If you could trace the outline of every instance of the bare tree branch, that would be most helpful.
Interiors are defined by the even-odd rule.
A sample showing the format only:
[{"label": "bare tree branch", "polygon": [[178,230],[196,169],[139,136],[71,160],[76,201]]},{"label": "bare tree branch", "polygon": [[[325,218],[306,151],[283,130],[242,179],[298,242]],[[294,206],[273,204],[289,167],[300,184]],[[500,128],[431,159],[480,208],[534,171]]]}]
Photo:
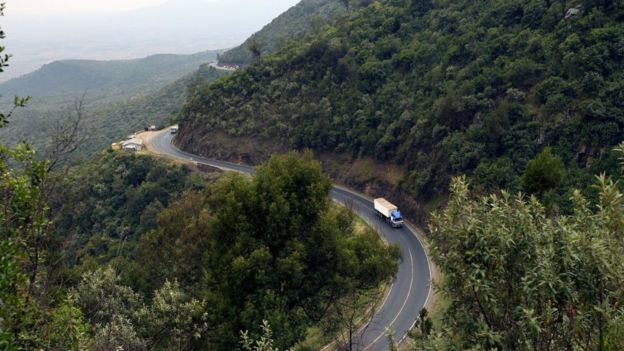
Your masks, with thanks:
[{"label": "bare tree branch", "polygon": [[54,170],[56,166],[64,162],[78,149],[82,146],[87,139],[87,135],[81,134],[82,131],[81,126],[84,116],[84,112],[83,108],[84,104],[85,94],[84,94],[74,102],[73,110],[67,120],[57,122],[54,127],[55,132],[54,133],[52,150],[49,160],[48,172]]}]

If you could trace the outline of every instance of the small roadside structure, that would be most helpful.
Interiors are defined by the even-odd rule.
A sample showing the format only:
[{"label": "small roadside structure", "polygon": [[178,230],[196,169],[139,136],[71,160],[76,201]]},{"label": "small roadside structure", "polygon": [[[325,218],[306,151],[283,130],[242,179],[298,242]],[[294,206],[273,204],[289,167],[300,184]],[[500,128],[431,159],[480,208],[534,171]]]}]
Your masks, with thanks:
[{"label": "small roadside structure", "polygon": [[137,138],[133,138],[123,142],[121,147],[123,151],[134,152],[141,151],[143,148],[143,141]]},{"label": "small roadside structure", "polygon": [[147,129],[150,131],[156,131],[157,129],[158,128],[154,125],[152,125]]}]

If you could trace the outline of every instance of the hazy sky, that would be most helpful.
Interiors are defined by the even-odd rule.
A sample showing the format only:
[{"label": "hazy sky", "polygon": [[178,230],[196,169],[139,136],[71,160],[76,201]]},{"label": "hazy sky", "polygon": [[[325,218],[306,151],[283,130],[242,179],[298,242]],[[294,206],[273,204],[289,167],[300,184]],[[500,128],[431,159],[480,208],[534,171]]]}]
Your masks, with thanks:
[{"label": "hazy sky", "polygon": [[[159,5],[167,1],[165,0],[6,0],[7,6],[6,15],[29,16],[48,16],[93,13],[100,13],[121,12],[138,8]],[[255,1],[265,1],[274,4],[283,4],[284,10],[298,2],[297,0],[252,0]],[[206,2],[218,2],[222,3],[229,2],[238,2],[245,3],[245,1],[237,0],[202,0]]]},{"label": "hazy sky", "polygon": [[6,2],[5,17],[0,18],[0,26],[8,35],[0,44],[7,47],[7,52],[14,54],[9,67],[0,77],[1,81],[27,73],[55,60],[70,59],[123,59],[136,58],[161,53],[188,54],[211,49],[233,48],[300,0],[0,0]]},{"label": "hazy sky", "polygon": [[165,0],[7,0],[7,15],[29,15],[44,16],[77,13],[124,11],[149,6],[161,4]]}]

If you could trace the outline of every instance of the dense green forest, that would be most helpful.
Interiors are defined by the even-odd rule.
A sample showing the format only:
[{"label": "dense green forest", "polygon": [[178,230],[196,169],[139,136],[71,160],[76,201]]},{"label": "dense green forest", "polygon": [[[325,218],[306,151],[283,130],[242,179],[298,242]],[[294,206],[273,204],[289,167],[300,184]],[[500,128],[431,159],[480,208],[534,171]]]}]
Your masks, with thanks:
[{"label": "dense green forest", "polygon": [[219,64],[227,64],[246,65],[252,63],[260,56],[273,53],[284,47],[289,40],[296,40],[301,39],[310,32],[317,30],[324,25],[331,22],[335,19],[346,14],[345,8],[337,0],[303,0],[279,16],[261,30],[254,34],[241,45],[235,48],[229,50],[219,55]]},{"label": "dense green forest", "polygon": [[364,156],[401,165],[407,172],[394,188],[422,202],[430,201],[445,193],[452,175],[468,174],[479,191],[493,191],[499,188],[535,190],[524,186],[524,172],[529,162],[548,145],[551,155],[562,160],[561,178],[538,192],[548,202],[569,211],[570,187],[587,188],[596,172],[615,169],[616,162],[611,149],[622,139],[623,117],[624,7],[617,1],[435,1],[384,0],[372,2],[306,40],[288,46],[224,80],[195,91],[184,108],[179,145],[190,151],[210,153],[208,134],[217,132],[236,137],[247,137],[269,146],[277,144],[287,149],[311,148],[321,153],[348,154],[354,161]]},{"label": "dense green forest", "polygon": [[204,179],[192,174],[188,168],[171,165],[149,157],[128,155],[107,151],[94,159],[60,174],[51,174],[55,177],[62,177],[50,192],[48,204],[54,229],[52,236],[58,246],[50,252],[58,253],[59,257],[53,259],[60,267],[54,274],[50,273],[51,279],[71,284],[77,283],[84,272],[95,270],[112,262],[113,266],[125,271],[134,264],[134,252],[141,236],[157,228],[159,214],[186,191],[201,191],[209,183]]},{"label": "dense green forest", "polygon": [[[0,343],[5,350],[27,350],[36,349],[59,350],[110,349],[105,343],[128,345],[138,340],[143,344],[140,337],[155,332],[142,330],[140,336],[132,336],[134,329],[115,309],[135,309],[136,313],[160,313],[161,322],[166,321],[163,311],[157,312],[137,303],[144,297],[131,289],[143,287],[134,278],[139,277],[136,255],[141,237],[158,227],[157,215],[186,191],[202,190],[215,179],[197,177],[184,167],[168,165],[154,159],[108,152],[85,164],[59,173],[47,174],[47,161],[38,161],[26,144],[20,144],[13,150],[2,147],[2,213],[2,235],[0,244],[10,249],[2,251],[0,282],[0,294],[8,294],[9,299],[2,298],[3,306],[0,327]],[[180,286],[172,280],[171,284],[161,284],[157,288],[180,295],[174,302],[178,308],[185,308],[187,300]],[[153,324],[144,324],[145,328],[161,328]],[[148,318],[150,323],[157,320],[155,315]],[[9,169],[8,162],[17,167]],[[110,336],[111,328],[117,334]]]},{"label": "dense green forest", "polygon": [[[39,161],[24,143],[13,150],[2,148],[2,224],[0,272],[0,297],[11,307],[0,312],[0,343],[7,350],[36,349],[59,350],[155,350],[236,349],[241,341],[241,331],[246,330],[248,338],[261,335],[264,320],[276,331],[275,344],[282,348],[303,342],[312,326],[331,334],[343,327],[337,320],[335,306],[343,299],[363,294],[392,279],[398,267],[398,248],[386,246],[372,229],[359,229],[351,212],[332,206],[328,196],[331,183],[321,172],[320,165],[309,155],[292,154],[274,158],[258,170],[254,178],[235,174],[209,173],[205,175],[149,157],[106,151],[93,160],[63,171],[46,174],[47,161]],[[12,170],[8,163],[20,165]]]}]

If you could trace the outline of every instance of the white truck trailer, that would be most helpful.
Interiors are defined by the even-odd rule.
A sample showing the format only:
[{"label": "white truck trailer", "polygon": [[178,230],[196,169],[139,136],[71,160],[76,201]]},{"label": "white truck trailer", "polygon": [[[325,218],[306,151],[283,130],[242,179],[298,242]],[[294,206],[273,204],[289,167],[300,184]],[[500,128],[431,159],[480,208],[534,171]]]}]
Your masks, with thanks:
[{"label": "white truck trailer", "polygon": [[383,198],[378,198],[374,200],[374,206],[376,214],[382,218],[394,228],[402,227],[404,223],[400,212],[397,206],[391,203]]}]

